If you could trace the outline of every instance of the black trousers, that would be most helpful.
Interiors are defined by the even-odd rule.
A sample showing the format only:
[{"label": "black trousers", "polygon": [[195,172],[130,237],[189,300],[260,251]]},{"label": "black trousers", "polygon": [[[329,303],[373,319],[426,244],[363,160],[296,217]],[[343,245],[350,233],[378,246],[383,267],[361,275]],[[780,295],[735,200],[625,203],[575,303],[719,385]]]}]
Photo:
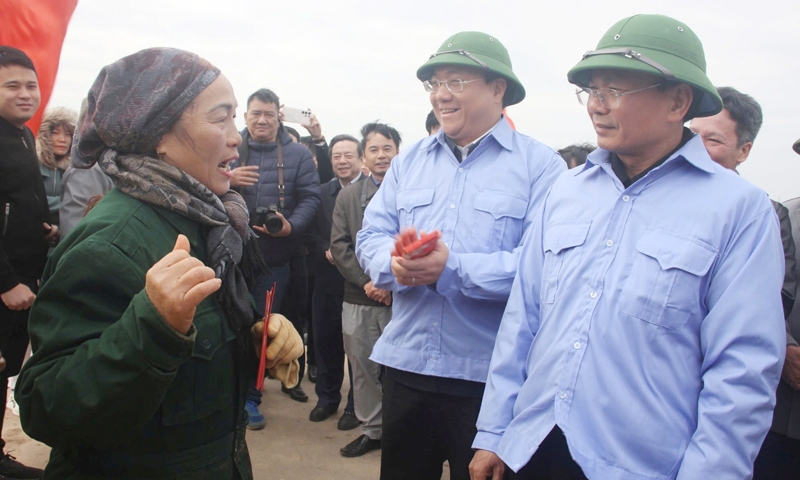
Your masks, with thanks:
[{"label": "black trousers", "polygon": [[[312,321],[314,332],[313,338],[317,369],[317,381],[315,385],[315,392],[318,397],[318,406],[325,407],[339,406],[341,399],[341,389],[344,377],[344,370],[345,356],[342,332],[342,310],[343,296],[327,294],[316,288],[313,297],[313,310]],[[350,389],[346,410],[353,412],[352,375],[350,375]]]},{"label": "black trousers", "polygon": [[565,436],[559,427],[555,426],[541,444],[529,462],[516,473],[506,467],[505,480],[587,480],[581,468],[572,458],[569,451]]},{"label": "black trousers", "polygon": [[15,311],[9,310],[0,300],[0,350],[7,363],[6,369],[0,374],[0,389],[2,389],[0,411],[0,450],[4,449],[5,443],[2,439],[2,432],[5,406],[7,399],[7,379],[18,374],[22,366],[29,341],[28,332],[28,321],[30,310]]},{"label": "black trousers", "polygon": [[[290,268],[289,279],[280,312],[286,316],[300,335],[303,336],[304,330],[307,323],[306,313],[307,311],[307,301],[308,281],[306,261],[306,256],[296,256],[291,258],[289,265]],[[299,383],[304,378],[306,361],[305,349],[303,355],[298,359],[299,363]]]},{"label": "black trousers", "polygon": [[420,391],[397,382],[389,375],[383,375],[383,420],[381,466],[381,480],[441,480],[444,460],[449,462],[451,480],[469,480],[469,464],[473,456],[471,445],[477,431],[475,426],[482,398],[464,397]]},{"label": "black trousers", "polygon": [[800,479],[800,440],[795,439],[770,431],[767,435],[763,443],[754,465],[754,480],[795,480]]}]

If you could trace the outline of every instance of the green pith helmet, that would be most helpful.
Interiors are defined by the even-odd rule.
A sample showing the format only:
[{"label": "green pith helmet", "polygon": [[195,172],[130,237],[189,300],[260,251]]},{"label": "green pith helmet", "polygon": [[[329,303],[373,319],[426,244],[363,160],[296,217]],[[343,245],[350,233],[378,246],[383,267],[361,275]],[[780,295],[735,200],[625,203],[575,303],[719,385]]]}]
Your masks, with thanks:
[{"label": "green pith helmet", "polygon": [[694,88],[695,96],[703,95],[693,114],[694,117],[710,116],[720,112],[723,107],[722,101],[716,90],[706,75],[706,64],[702,44],[699,39],[689,27],[675,19],[661,15],[646,15],[642,14],[626,18],[618,22],[609,29],[599,41],[595,50],[586,53],[581,61],[568,72],[568,80],[572,83],[581,86],[587,86],[593,69],[616,69],[643,72],[688,84]]},{"label": "green pith helmet", "polygon": [[525,96],[525,90],[521,83],[512,70],[512,64],[507,50],[498,39],[485,33],[477,32],[460,32],[450,37],[445,41],[434,55],[417,70],[417,78],[422,81],[429,80],[437,67],[445,65],[456,65],[482,68],[506,78],[507,82],[507,87],[504,99],[504,106],[516,104],[522,101]]}]

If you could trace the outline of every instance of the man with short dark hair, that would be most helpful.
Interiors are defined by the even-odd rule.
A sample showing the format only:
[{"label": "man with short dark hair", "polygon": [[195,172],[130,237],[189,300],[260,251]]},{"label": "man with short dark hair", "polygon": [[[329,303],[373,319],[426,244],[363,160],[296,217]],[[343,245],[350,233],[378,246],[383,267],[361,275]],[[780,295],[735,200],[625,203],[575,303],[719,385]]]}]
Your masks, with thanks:
[{"label": "man with short dark hair", "polygon": [[362,226],[364,211],[379,188],[393,158],[398,154],[401,135],[397,130],[385,124],[374,122],[365,125],[361,131],[364,163],[372,175],[362,183],[344,189],[337,200],[333,215],[330,243],[330,251],[336,266],[346,280],[342,309],[342,330],[345,351],[351,364],[354,389],[355,414],[361,424],[361,435],[340,450],[341,455],[348,457],[357,457],[381,447],[382,425],[382,391],[380,381],[381,366],[369,359],[374,345],[391,319],[391,292],[376,287],[358,263],[355,253],[355,239]]},{"label": "man with short dark hair", "polygon": [[438,132],[440,128],[440,124],[435,114],[434,110],[431,110],[426,118],[426,130],[429,136],[434,135]]},{"label": "man with short dark hair", "polygon": [[780,292],[784,272],[778,222],[765,193],[712,161],[700,138],[683,126],[687,120],[720,113],[723,103],[706,75],[702,43],[686,24],[663,15],[635,15],[615,23],[568,73],[591,120],[599,148],[589,155],[585,164],[556,180],[524,243],[517,275],[497,337],[474,444],[477,451],[470,468],[474,478],[499,480],[508,465],[507,479],[749,479],[754,459],[769,427],[786,342]]},{"label": "man with short dark hair", "polygon": [[[331,139],[330,148],[332,165],[335,177],[322,186],[321,206],[316,215],[316,229],[319,237],[315,254],[316,276],[312,305],[313,339],[317,365],[317,378],[315,389],[318,399],[317,403],[308,416],[310,421],[321,422],[337,412],[341,399],[341,390],[344,377],[345,354],[342,336],[342,304],[346,281],[335,265],[330,243],[333,214],[338,195],[345,187],[362,182],[364,178],[361,172],[362,150],[357,138],[347,135],[338,135]],[[353,404],[354,398],[351,374],[347,405],[337,425],[339,430],[349,430],[359,426]]]},{"label": "man with short dark hair", "polygon": [[[737,172],[737,167],[747,159],[763,122],[763,116],[761,106],[754,98],[731,87],[718,87],[717,91],[723,102],[723,110],[716,115],[693,119],[690,125],[691,130],[700,136],[712,160],[730,170]],[[781,235],[785,260],[785,270],[784,283],[781,291],[785,316],[789,315],[795,301],[796,280],[794,250],[794,244],[792,236],[792,229],[788,210],[778,202],[771,201],[780,221]],[[787,349],[787,359],[789,363],[793,361],[793,349]],[[800,363],[796,366],[800,369]],[[795,360],[800,361],[800,357]]]},{"label": "man with short dark hair", "polygon": [[[10,46],[0,46],[0,219],[0,331],[0,350],[7,363],[0,376],[1,406],[6,404],[8,378],[19,374],[28,345],[28,316],[37,291],[37,282],[43,270],[49,242],[53,244],[58,235],[57,227],[48,225],[49,211],[45,192],[40,174],[33,133],[25,124],[37,110],[41,101],[37,75],[33,63],[24,52]],[[0,478],[35,479],[42,475],[42,470],[24,466],[9,455],[1,452],[6,443],[0,437]],[[2,434],[4,412],[0,412],[0,434]]]},{"label": "man with short dark hair", "polygon": [[[251,223],[268,214],[280,220],[279,228],[269,231],[265,225],[254,224],[253,228],[260,233],[258,240],[262,255],[272,273],[256,278],[252,291],[259,312],[264,312],[266,292],[276,284],[272,313],[282,313],[281,306],[290,274],[290,264],[295,245],[312,223],[320,202],[320,188],[318,174],[309,150],[304,146],[294,142],[281,122],[279,116],[280,100],[275,93],[267,89],[260,89],[248,97],[245,119],[246,128],[241,131],[243,140],[239,148],[239,158],[232,172],[231,185],[240,191],[250,211]],[[250,392],[246,406],[249,417],[248,427],[252,429],[264,428],[264,418],[258,410],[262,393],[253,388]],[[293,389],[281,389],[294,400],[307,403],[308,398],[299,383]],[[305,359],[304,355],[299,359],[300,367],[299,379],[303,379]],[[293,324],[299,332],[303,332],[303,325],[293,318]],[[305,261],[304,257],[295,260]]]},{"label": "man with short dark hair", "polygon": [[[385,366],[383,381],[381,479],[439,479],[446,459],[452,480],[469,478],[468,465],[473,453],[470,444],[484,388],[491,350],[517,267],[519,250],[524,233],[535,220],[535,213],[554,179],[565,170],[564,161],[550,148],[513,130],[502,114],[503,108],[523,101],[526,91],[512,69],[508,51],[496,37],[480,32],[463,32],[453,35],[416,71],[441,125],[440,131],[406,148],[394,160],[364,214],[363,226],[355,241],[356,257],[376,288],[392,291],[392,319],[372,350],[371,360]],[[441,238],[427,256],[413,259],[391,255],[398,232],[410,226],[424,232],[441,231]]]},{"label": "man with short dark hair", "polygon": [[581,144],[573,144],[558,150],[559,153],[566,163],[569,169],[575,168],[584,164],[588,155],[597,148],[594,145],[587,143]]}]

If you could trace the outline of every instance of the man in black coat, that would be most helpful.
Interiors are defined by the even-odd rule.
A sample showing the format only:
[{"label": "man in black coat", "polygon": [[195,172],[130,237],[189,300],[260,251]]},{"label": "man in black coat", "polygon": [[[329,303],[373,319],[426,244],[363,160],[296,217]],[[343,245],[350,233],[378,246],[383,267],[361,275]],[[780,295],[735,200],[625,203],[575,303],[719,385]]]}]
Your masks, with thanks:
[{"label": "man in black coat", "polygon": [[[18,374],[22,365],[29,341],[27,328],[30,309],[36,295],[36,283],[42,272],[46,259],[48,243],[54,243],[58,236],[58,228],[49,224],[49,211],[44,187],[41,179],[33,134],[25,125],[38,109],[40,101],[38,79],[33,63],[25,53],[12,47],[0,46],[0,219],[0,347],[7,366],[0,374],[1,406],[5,406],[7,394],[7,379]],[[22,465],[5,453],[0,458],[0,478],[40,478],[42,471]],[[2,432],[3,418],[0,414],[0,435]],[[0,437],[0,450],[6,444]]]},{"label": "man in black coat", "polygon": [[[344,289],[344,279],[334,264],[330,249],[330,238],[333,212],[339,192],[349,184],[363,181],[364,177],[361,172],[362,149],[360,143],[351,135],[338,135],[331,140],[330,147],[333,170],[336,177],[322,186],[321,207],[317,214],[316,224],[320,239],[317,246],[316,275],[313,303],[312,321],[314,333],[314,347],[317,364],[317,382],[315,388],[318,398],[318,403],[310,413],[309,420],[316,422],[320,422],[337,412],[341,399],[340,391],[344,376],[344,363],[345,357],[342,333],[342,308]],[[360,424],[355,415],[352,394],[352,380],[347,406],[337,425],[340,430],[348,430],[356,427]]]},{"label": "man in black coat", "polygon": [[[264,312],[266,292],[275,284],[276,288],[272,313],[283,313],[281,307],[290,274],[290,262],[296,250],[296,245],[312,224],[320,202],[319,178],[310,151],[302,145],[293,142],[280,120],[279,114],[280,100],[275,93],[267,89],[259,89],[248,98],[245,116],[246,129],[241,132],[243,140],[239,148],[239,158],[232,171],[231,186],[239,190],[248,207],[253,228],[259,232],[259,247],[271,273],[257,278],[251,292],[260,312]],[[264,427],[265,421],[258,409],[262,393],[252,388],[246,406],[249,417],[249,429],[259,429]],[[295,388],[282,390],[294,400],[304,402],[309,399],[299,384]],[[268,209],[278,221],[277,228],[268,230],[269,222],[263,223],[264,214]],[[299,333],[305,329],[298,317],[290,319]],[[304,374],[305,359],[305,354],[299,360],[301,382]]]}]

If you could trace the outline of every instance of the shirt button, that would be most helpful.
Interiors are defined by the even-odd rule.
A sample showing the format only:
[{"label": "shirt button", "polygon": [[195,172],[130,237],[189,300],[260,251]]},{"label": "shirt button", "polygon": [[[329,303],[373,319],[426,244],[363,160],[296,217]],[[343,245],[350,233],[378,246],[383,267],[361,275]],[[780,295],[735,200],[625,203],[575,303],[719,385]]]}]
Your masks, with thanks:
[{"label": "shirt button", "polygon": [[450,208],[453,209],[455,208],[455,204],[450,204]]},{"label": "shirt button", "polygon": [[627,195],[624,195],[622,198],[622,199],[624,202],[628,202],[630,199],[631,198]]},{"label": "shirt button", "polygon": [[607,247],[609,247],[613,246],[614,242],[610,239],[605,242],[605,243]]},{"label": "shirt button", "polygon": [[209,339],[205,339],[202,344],[203,348],[207,350],[211,348],[211,343]]},{"label": "shirt button", "polygon": [[459,172],[463,172],[465,170],[463,168],[459,168],[458,170]]},{"label": "shirt button", "polygon": [[568,395],[564,392],[562,392],[559,394],[559,398],[561,399],[565,399],[567,396]]},{"label": "shirt button", "polygon": [[448,247],[449,247],[449,243],[448,242],[444,242],[445,246]]},{"label": "shirt button", "polygon": [[438,327],[438,322],[434,322],[433,325],[433,327]]},{"label": "shirt button", "polygon": [[597,293],[594,291],[593,290],[590,294],[590,297],[594,299],[595,298],[597,297]]},{"label": "shirt button", "polygon": [[575,342],[573,345],[575,349],[579,349],[581,346],[580,342]]}]

